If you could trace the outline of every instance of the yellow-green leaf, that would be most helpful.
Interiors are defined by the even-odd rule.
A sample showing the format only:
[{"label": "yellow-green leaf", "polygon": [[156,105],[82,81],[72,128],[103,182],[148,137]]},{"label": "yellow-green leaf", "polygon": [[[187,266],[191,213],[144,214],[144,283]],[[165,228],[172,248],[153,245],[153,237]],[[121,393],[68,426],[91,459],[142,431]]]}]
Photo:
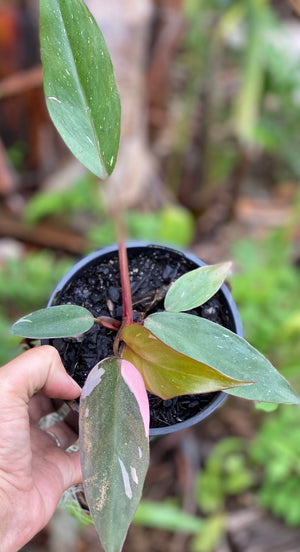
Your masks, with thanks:
[{"label": "yellow-green leaf", "polygon": [[146,328],[137,324],[133,324],[126,327],[122,333],[122,338],[127,345],[123,353],[123,358],[129,360],[139,371],[142,374],[147,390],[165,399],[184,394],[206,393],[243,385],[249,382],[242,382],[225,375],[211,367],[186,356],[171,348],[161,341]]},{"label": "yellow-green leaf", "polygon": [[252,385],[238,387],[226,390],[227,393],[245,398],[264,402],[300,404],[300,400],[287,381],[263,355],[253,347],[244,339],[227,329],[206,319],[184,313],[173,313],[161,312],[149,316],[145,321],[145,326],[166,344],[183,354],[188,355],[200,362],[206,363],[225,374],[231,377],[247,381],[254,381]]}]

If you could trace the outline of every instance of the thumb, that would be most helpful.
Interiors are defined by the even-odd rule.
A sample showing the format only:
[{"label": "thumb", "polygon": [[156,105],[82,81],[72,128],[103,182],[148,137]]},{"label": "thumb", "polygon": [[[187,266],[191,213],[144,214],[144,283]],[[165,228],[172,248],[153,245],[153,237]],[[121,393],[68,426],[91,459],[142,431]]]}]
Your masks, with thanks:
[{"label": "thumb", "polygon": [[58,449],[55,461],[57,466],[61,473],[62,477],[62,487],[61,492],[65,491],[72,486],[82,482],[82,473],[81,468],[80,453],[79,451],[73,452],[67,452]]},{"label": "thumb", "polygon": [[80,386],[68,375],[61,361],[59,354],[55,348],[47,345],[37,347],[26,352],[4,366],[0,370],[0,405],[2,398],[6,403],[8,399],[12,407],[14,403],[20,405],[20,401],[27,403],[36,392],[41,390],[44,394],[50,398],[73,399],[79,397],[81,390]]}]

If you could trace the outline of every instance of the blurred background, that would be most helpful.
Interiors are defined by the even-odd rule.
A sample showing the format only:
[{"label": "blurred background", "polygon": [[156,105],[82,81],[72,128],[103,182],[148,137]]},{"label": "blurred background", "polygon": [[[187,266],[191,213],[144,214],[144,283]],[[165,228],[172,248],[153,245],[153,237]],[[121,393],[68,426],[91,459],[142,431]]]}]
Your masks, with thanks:
[{"label": "blurred background", "polygon": [[[234,267],[230,282],[232,293],[239,308],[247,340],[265,354],[300,393],[300,63],[300,21],[296,12],[298,1],[272,0],[86,0],[102,31],[110,49],[122,103],[122,137],[117,165],[107,187],[84,169],[69,153],[49,119],[43,96],[38,33],[38,0],[0,0],[0,365],[20,353],[19,340],[9,334],[10,323],[23,314],[44,306],[55,285],[79,257],[114,242],[114,231],[107,214],[107,205],[114,198],[127,209],[128,239],[163,243],[190,250],[208,263],[233,259]],[[145,485],[144,498],[126,542],[124,552],[300,552],[300,409],[284,405],[268,414],[246,402],[230,396],[225,405],[210,418],[192,429],[151,442],[151,464]],[[22,552],[90,552],[100,549],[94,529],[69,492],[47,528],[25,547]]]}]

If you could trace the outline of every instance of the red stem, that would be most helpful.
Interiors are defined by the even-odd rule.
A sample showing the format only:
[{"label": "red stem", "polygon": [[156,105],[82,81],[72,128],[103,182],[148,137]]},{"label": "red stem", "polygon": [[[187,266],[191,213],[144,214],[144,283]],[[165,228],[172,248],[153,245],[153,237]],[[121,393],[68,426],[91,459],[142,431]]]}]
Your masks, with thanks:
[{"label": "red stem", "polygon": [[95,323],[96,323],[104,327],[115,331],[119,331],[121,324],[121,322],[117,320],[107,316],[98,316],[100,317],[94,319]]},{"label": "red stem", "polygon": [[121,285],[122,291],[123,313],[123,321],[125,321],[125,326],[133,323],[132,297],[131,292],[130,281],[128,267],[128,261],[126,245],[123,241],[119,241],[119,261],[120,267]]}]

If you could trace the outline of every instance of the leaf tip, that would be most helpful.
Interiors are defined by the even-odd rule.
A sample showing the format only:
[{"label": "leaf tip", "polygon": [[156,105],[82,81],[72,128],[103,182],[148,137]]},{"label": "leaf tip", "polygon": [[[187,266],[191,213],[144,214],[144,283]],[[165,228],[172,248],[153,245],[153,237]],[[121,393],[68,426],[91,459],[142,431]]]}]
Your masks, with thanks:
[{"label": "leaf tip", "polygon": [[233,261],[229,260],[229,261],[224,262],[224,271],[226,274],[230,273],[231,269],[232,271],[233,265]]}]

